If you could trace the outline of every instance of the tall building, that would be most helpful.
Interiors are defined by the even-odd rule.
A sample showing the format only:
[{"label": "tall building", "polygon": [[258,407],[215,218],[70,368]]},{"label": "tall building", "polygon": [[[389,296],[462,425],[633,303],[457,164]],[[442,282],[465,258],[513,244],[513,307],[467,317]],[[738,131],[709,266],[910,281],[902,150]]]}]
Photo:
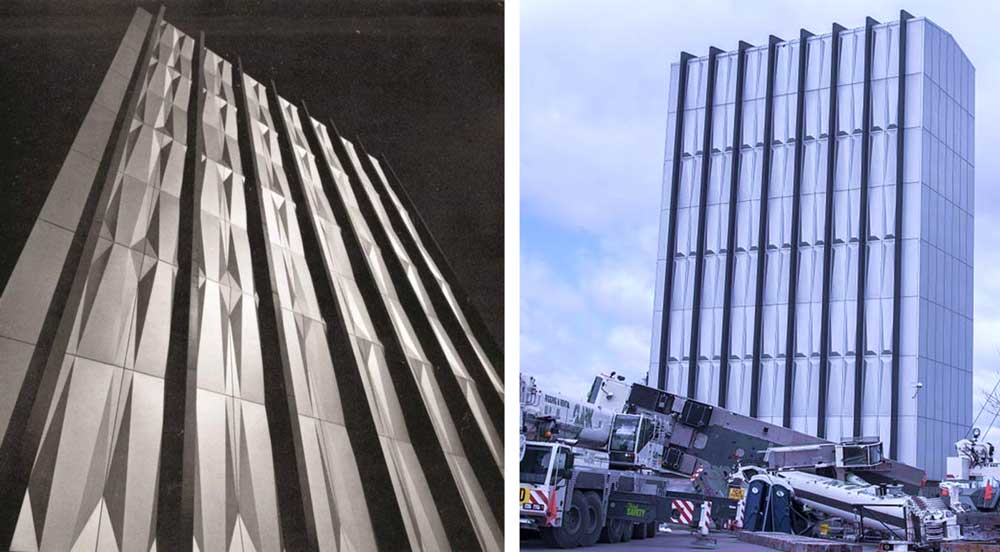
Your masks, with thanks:
[{"label": "tall building", "polygon": [[864,27],[848,30],[834,23],[831,32],[816,35],[804,30],[792,41],[773,37],[760,46],[741,42],[735,52],[712,49],[702,58],[685,53],[672,66],[649,382],[663,389],[836,441],[858,436],[881,436],[890,457],[925,468],[931,478],[943,476],[945,456],[971,423],[972,369],[974,150],[974,68],[953,38],[931,21],[901,12],[900,20],[881,23],[868,18]]},{"label": "tall building", "polygon": [[206,48],[204,36],[192,37],[141,9],[136,12],[0,298],[0,549],[24,551],[113,550],[502,550],[502,355],[386,161],[341,136],[331,122],[321,120]]}]

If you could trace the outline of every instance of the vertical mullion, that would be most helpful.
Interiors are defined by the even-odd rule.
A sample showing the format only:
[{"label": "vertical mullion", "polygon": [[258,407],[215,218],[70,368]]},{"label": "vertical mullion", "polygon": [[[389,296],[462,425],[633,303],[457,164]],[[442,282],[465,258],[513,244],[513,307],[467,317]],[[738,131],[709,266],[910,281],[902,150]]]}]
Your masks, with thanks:
[{"label": "vertical mullion", "polygon": [[831,287],[834,193],[834,183],[836,160],[838,104],[838,88],[840,55],[840,33],[846,29],[835,22],[832,28],[830,89],[827,140],[828,141],[826,175],[825,217],[823,260],[823,276],[820,343],[819,384],[817,411],[817,436],[823,439],[826,435],[826,418],[829,382],[830,301]]},{"label": "vertical mullion", "polygon": [[859,208],[859,239],[856,318],[853,419],[853,436],[861,437],[862,425],[861,417],[864,392],[865,362],[865,310],[867,263],[868,256],[867,243],[869,216],[868,194],[869,190],[871,127],[871,83],[874,42],[874,33],[873,26],[878,23],[868,16],[865,26],[864,78],[863,89],[861,173]]},{"label": "vertical mullion", "polygon": [[720,362],[720,379],[718,405],[724,409],[727,405],[729,376],[729,359],[731,347],[731,328],[734,272],[735,272],[735,247],[738,195],[742,139],[743,104],[746,64],[746,50],[752,46],[746,42],[740,41],[738,48],[734,125],[732,140],[732,152],[728,219],[724,293],[723,318],[721,333]]},{"label": "vertical mullion", "polygon": [[799,47],[795,139],[793,182],[793,194],[791,220],[791,242],[788,278],[788,307],[787,315],[784,384],[783,423],[784,427],[791,427],[791,407],[795,365],[794,356],[796,343],[795,338],[796,311],[800,230],[799,224],[800,216],[802,170],[804,148],[803,142],[805,117],[804,104],[808,39],[814,35],[803,28],[800,32]]},{"label": "vertical mullion", "polygon": [[907,12],[901,9],[899,24],[898,94],[897,103],[897,126],[895,221],[894,234],[895,241],[894,256],[894,279],[891,378],[890,438],[889,457],[896,460],[898,455],[900,381],[900,361],[902,282],[902,274],[904,175],[904,151],[906,80],[906,55],[907,21],[913,17]]},{"label": "vertical mullion", "polygon": [[760,210],[758,234],[758,255],[756,271],[755,316],[751,389],[749,416],[754,417],[758,416],[761,372],[761,354],[763,338],[762,326],[767,231],[768,217],[769,187],[771,172],[771,158],[773,135],[773,117],[774,79],[776,64],[776,46],[782,40],[774,35],[769,37],[765,104],[761,190],[760,195]]},{"label": "vertical mullion", "polygon": [[683,115],[687,84],[687,63],[693,56],[686,52],[681,52],[680,58],[677,91],[672,167],[671,172],[670,211],[668,216],[667,247],[665,262],[663,298],[659,353],[658,358],[658,388],[665,390],[667,386],[667,351],[669,343],[669,330],[670,312],[672,301],[673,267],[676,248],[677,200],[679,188],[683,131]]},{"label": "vertical mullion", "polygon": [[701,304],[705,255],[707,197],[709,184],[711,157],[712,123],[714,108],[714,93],[717,77],[716,73],[717,57],[721,50],[712,46],[709,50],[707,66],[708,80],[706,90],[706,101],[703,130],[702,161],[700,179],[700,196],[697,237],[692,319],[689,359],[687,397],[696,398],[698,371],[698,349],[700,330]]}]

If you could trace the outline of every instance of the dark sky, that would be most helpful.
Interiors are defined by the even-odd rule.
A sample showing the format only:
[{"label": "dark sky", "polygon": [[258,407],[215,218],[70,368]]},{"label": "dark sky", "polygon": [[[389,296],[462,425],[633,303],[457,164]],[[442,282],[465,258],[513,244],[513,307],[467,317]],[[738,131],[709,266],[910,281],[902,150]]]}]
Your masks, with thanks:
[{"label": "dark sky", "polygon": [[[166,20],[192,36],[204,29],[207,47],[233,62],[239,54],[246,72],[263,83],[273,78],[281,95],[292,101],[305,100],[315,118],[333,118],[346,138],[360,138],[372,154],[386,154],[494,335],[503,343],[503,21],[501,2],[430,2],[403,0],[374,3],[339,2],[336,14],[321,1],[283,2],[280,11],[274,2],[167,2]],[[0,9],[0,244],[0,283],[5,282],[129,22],[137,2],[122,0],[92,0],[84,12],[66,0],[13,2]],[[160,4],[138,2],[154,14]]]}]

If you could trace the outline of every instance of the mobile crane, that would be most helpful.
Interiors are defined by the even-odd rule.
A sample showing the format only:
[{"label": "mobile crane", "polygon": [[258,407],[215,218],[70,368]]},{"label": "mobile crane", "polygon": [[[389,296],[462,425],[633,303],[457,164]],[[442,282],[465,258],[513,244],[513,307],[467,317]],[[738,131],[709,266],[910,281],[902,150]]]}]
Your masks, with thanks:
[{"label": "mobile crane", "polygon": [[691,482],[681,478],[666,476],[648,468],[652,454],[648,452],[656,430],[652,418],[622,412],[630,389],[623,379],[613,373],[597,377],[585,402],[542,391],[533,378],[521,377],[521,413],[520,510],[522,527],[537,528],[548,545],[561,548],[591,545],[599,541],[612,543],[654,536],[660,523],[671,520],[671,498],[700,499]]},{"label": "mobile crane", "polygon": [[[672,507],[676,502],[711,503],[711,518],[718,523],[734,519],[744,488],[737,476],[741,464],[764,464],[764,451],[778,447],[818,447],[821,452],[850,456],[858,447],[851,443],[835,445],[799,432],[639,384],[627,384],[621,375],[597,375],[585,401],[571,399],[556,393],[545,393],[533,378],[521,378],[521,410],[522,432],[520,509],[522,526],[539,529],[548,544],[560,547],[588,545],[599,540],[612,542],[654,535],[657,524],[677,517]],[[914,489],[923,483],[923,471],[875,455],[865,462],[808,468],[835,477],[862,475],[869,479],[901,482]],[[689,523],[705,522],[691,515]]]},{"label": "mobile crane", "polygon": [[560,547],[586,546],[598,540],[612,542],[654,535],[657,524],[676,517],[676,500],[711,504],[711,518],[717,522],[731,520],[742,503],[744,530],[831,536],[830,527],[838,524],[843,537],[857,539],[873,536],[895,550],[936,549],[947,543],[1000,541],[1000,464],[994,460],[994,445],[980,441],[979,429],[973,429],[971,438],[956,442],[956,454],[947,459],[947,475],[937,488],[928,488],[923,470],[885,457],[878,438],[862,438],[835,443],[640,384],[630,384],[614,373],[597,377],[584,401],[544,392],[533,378],[521,379],[522,450],[521,469],[521,526],[538,528],[548,544]]}]

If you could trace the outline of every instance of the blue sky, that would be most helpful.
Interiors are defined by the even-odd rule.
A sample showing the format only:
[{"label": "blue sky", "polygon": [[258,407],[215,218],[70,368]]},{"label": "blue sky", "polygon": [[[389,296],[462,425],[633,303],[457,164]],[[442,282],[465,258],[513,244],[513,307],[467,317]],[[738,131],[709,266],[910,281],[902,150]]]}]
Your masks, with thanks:
[{"label": "blue sky", "polygon": [[597,371],[616,370],[638,380],[648,367],[669,68],[682,49],[701,56],[713,45],[730,51],[741,39],[754,44],[765,43],[769,34],[793,39],[803,27],[818,34],[828,32],[834,20],[850,28],[863,25],[866,15],[881,21],[897,18],[901,7],[918,16],[926,16],[952,34],[976,67],[975,345],[976,412],[982,388],[993,388],[1000,363],[1000,233],[992,226],[1000,217],[1000,192],[995,185],[1000,168],[1000,102],[992,101],[988,91],[1000,90],[1000,59],[997,55],[999,8],[988,2],[888,2],[845,0],[834,2],[776,1],[646,2],[549,1],[533,0],[521,4],[521,311],[521,369],[568,395],[583,396]]}]

